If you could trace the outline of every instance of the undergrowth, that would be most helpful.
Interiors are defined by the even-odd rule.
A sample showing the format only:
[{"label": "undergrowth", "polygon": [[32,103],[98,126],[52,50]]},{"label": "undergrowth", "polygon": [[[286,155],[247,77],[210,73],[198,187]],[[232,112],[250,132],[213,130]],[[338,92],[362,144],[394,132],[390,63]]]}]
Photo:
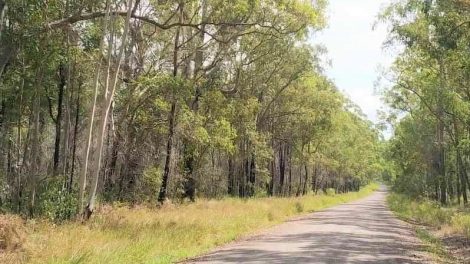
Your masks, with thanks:
[{"label": "undergrowth", "polygon": [[201,200],[193,204],[179,205],[167,205],[163,208],[115,206],[102,206],[100,211],[86,224],[71,222],[55,225],[49,221],[29,221],[24,225],[28,232],[22,253],[22,262],[37,263],[170,263],[202,254],[218,246],[247,235],[257,230],[269,227],[282,222],[293,216],[315,211],[364,197],[376,190],[378,185],[372,184],[358,192],[335,195],[312,195],[296,198],[263,198],[244,200],[239,199],[209,200]]},{"label": "undergrowth", "polygon": [[391,209],[400,217],[414,221],[424,225],[434,227],[439,229],[444,228],[450,232],[456,233],[464,236],[470,239],[470,213],[463,211],[458,208],[448,207],[449,208],[441,207],[438,203],[427,200],[416,200],[400,194],[393,193],[388,196],[388,202]]},{"label": "undergrowth", "polygon": [[410,221],[416,224],[415,229],[417,235],[423,243],[426,251],[430,252],[439,262],[448,263],[453,263],[457,260],[445,248],[440,239],[427,230],[431,228],[438,230],[446,235],[454,235],[463,236],[470,240],[470,214],[467,212],[454,207],[442,207],[436,202],[425,200],[421,200],[413,199],[405,195],[395,193],[391,193],[387,199],[391,209],[399,217],[406,221]]}]

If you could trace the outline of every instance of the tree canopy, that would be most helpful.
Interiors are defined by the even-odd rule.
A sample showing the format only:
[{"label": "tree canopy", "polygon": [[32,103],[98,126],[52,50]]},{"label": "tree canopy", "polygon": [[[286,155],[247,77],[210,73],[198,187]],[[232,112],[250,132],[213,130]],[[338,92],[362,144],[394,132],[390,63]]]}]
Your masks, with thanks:
[{"label": "tree canopy", "polygon": [[[0,204],[2,210],[33,216],[46,215],[56,219],[66,219],[77,215],[92,216],[97,198],[102,202],[163,203],[167,200],[194,200],[198,197],[222,197],[228,195],[243,197],[303,195],[333,187],[338,193],[355,190],[381,173],[379,133],[324,74],[321,65],[322,50],[307,41],[325,26],[325,1],[278,0],[204,0],[148,1],[133,0],[67,1],[1,0],[0,5]],[[446,71],[464,66],[445,60]],[[448,49],[438,48],[427,59],[432,60]],[[446,28],[452,25],[440,21],[436,12],[436,24]],[[465,38],[464,25],[454,33]],[[444,100],[460,100],[457,95],[440,98]],[[463,49],[454,58],[462,58]],[[458,24],[460,20],[456,16],[452,23]],[[463,40],[453,46],[465,45]],[[459,111],[464,112],[464,102]]]},{"label": "tree canopy", "polygon": [[391,71],[387,76],[393,83],[384,93],[386,100],[394,110],[389,119],[395,127],[395,135],[389,143],[386,152],[393,165],[391,170],[396,187],[414,196],[423,196],[432,198],[446,204],[456,202],[467,204],[469,183],[468,177],[469,159],[469,138],[470,96],[468,87],[469,81],[470,52],[468,45],[470,39],[469,28],[470,3],[466,1],[410,1],[397,1],[384,11],[381,18],[391,26],[389,44],[402,46],[403,50],[394,63]]}]

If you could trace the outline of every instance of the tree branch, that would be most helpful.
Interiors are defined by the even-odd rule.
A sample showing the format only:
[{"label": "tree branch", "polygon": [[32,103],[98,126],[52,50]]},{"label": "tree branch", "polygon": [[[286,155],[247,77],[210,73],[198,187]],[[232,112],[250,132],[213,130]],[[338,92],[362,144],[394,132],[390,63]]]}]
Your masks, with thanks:
[{"label": "tree branch", "polygon": [[[237,26],[252,27],[257,26],[261,28],[272,29],[279,33],[291,33],[286,31],[285,32],[275,26],[265,25],[259,23],[235,22],[215,22],[205,21],[201,23],[191,23],[179,22],[169,23],[168,19],[165,23],[160,23],[150,17],[138,15],[136,13],[131,14],[131,18],[140,20],[164,30],[167,30],[176,27],[188,27],[195,28],[199,30],[202,25],[222,26],[237,27]],[[104,11],[96,11],[98,12],[76,14],[69,17],[47,23],[45,29],[48,30],[52,30],[56,29],[72,24],[82,21],[92,20],[98,18],[106,16]],[[112,15],[125,17],[127,15],[127,11],[114,11],[110,13]],[[295,32],[299,30],[295,30]]]}]

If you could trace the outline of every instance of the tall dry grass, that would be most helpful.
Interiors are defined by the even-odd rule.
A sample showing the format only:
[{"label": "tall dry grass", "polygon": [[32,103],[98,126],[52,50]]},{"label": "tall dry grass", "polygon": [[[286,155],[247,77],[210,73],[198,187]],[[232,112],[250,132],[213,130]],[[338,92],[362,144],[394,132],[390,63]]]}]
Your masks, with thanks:
[{"label": "tall dry grass", "polygon": [[427,200],[418,200],[412,199],[404,195],[392,193],[388,197],[388,203],[393,211],[399,216],[406,219],[410,219],[426,225],[432,226],[441,229],[446,230],[446,232],[452,234],[452,233],[462,235],[470,239],[470,212],[462,210],[456,207],[441,207],[438,203]]},{"label": "tall dry grass", "polygon": [[244,200],[239,199],[209,200],[201,200],[193,204],[183,205],[168,205],[161,209],[146,207],[131,208],[124,206],[105,206],[86,224],[72,222],[60,225],[54,225],[46,221],[28,222],[25,227],[29,233],[23,246],[25,250],[24,255],[29,263],[168,263],[199,255],[219,245],[227,243],[257,230],[269,227],[286,220],[292,216],[319,210],[366,196],[376,189],[378,185],[370,185],[358,192],[338,195],[312,195],[296,198],[264,198]]}]

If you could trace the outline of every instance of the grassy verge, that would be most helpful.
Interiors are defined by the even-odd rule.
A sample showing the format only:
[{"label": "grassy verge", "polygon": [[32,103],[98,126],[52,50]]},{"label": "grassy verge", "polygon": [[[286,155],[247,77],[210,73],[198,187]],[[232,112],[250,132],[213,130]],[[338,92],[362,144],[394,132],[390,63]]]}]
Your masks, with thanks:
[{"label": "grassy verge", "polygon": [[440,239],[427,230],[430,229],[440,230],[444,235],[456,235],[465,237],[470,240],[470,213],[454,208],[445,208],[441,207],[435,202],[424,200],[415,200],[403,195],[392,193],[387,198],[390,208],[399,217],[406,221],[416,223],[415,228],[418,237],[423,241],[427,251],[431,253],[438,259],[444,262],[451,262],[455,261],[454,257],[449,254],[446,250]]},{"label": "grassy verge", "polygon": [[455,259],[445,248],[441,240],[424,228],[420,227],[415,227],[415,231],[419,239],[423,242],[425,251],[431,253],[434,257],[437,260],[444,263],[454,263]]},{"label": "grassy verge", "polygon": [[378,185],[372,184],[355,193],[327,196],[323,195],[294,198],[267,198],[246,200],[234,199],[226,199],[218,201],[212,201],[202,200],[190,205],[170,206],[159,209],[144,207],[139,208],[117,207],[103,208],[90,222],[83,224],[73,222],[57,226],[42,221],[26,223],[27,236],[23,246],[23,261],[31,263],[169,263],[202,254],[219,245],[227,243],[257,230],[269,227],[282,222],[293,216],[318,210],[367,196],[376,189]]}]

